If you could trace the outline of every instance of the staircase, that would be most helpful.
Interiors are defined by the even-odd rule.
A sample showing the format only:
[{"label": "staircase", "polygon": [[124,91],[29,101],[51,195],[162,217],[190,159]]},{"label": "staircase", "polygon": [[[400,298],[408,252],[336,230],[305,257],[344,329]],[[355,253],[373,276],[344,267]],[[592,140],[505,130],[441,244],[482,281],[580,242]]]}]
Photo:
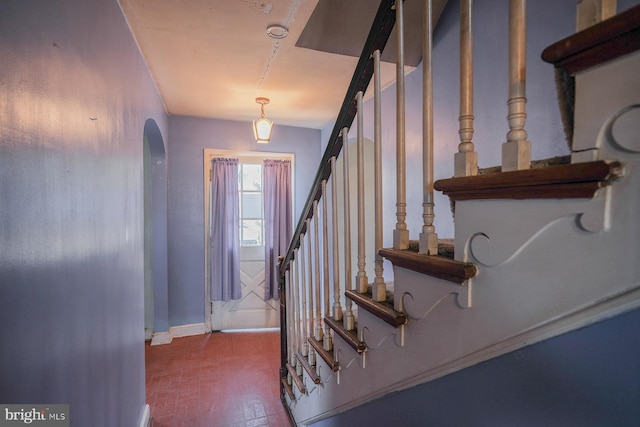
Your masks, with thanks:
[{"label": "staircase", "polygon": [[[361,120],[361,96],[377,70],[375,50],[382,50],[396,21],[401,32],[401,3],[382,1],[289,249],[281,261],[282,399],[297,425],[307,425],[397,391],[407,389],[526,346],[640,307],[640,230],[637,219],[640,208],[640,125],[640,85],[636,84],[640,61],[640,5],[548,47],[542,58],[554,65],[562,81],[575,85],[571,157],[546,161],[531,161],[526,135],[517,74],[511,87],[509,124],[513,138],[503,145],[503,165],[478,171],[473,144],[465,138],[473,112],[461,107],[461,142],[455,155],[456,173],[453,178],[430,182],[432,164],[425,163],[425,223],[419,240],[407,240],[402,223],[404,200],[395,201],[400,210],[393,248],[381,248],[377,223],[375,236],[365,236],[376,243],[376,277],[370,282],[363,270],[363,249],[358,247],[357,273],[338,271],[337,255],[350,256],[350,248],[337,248],[335,163],[354,119]],[[456,221],[454,239],[437,238],[430,218],[433,188],[449,196]],[[524,0],[511,0],[511,35],[522,35]],[[469,32],[464,25],[472,11],[470,2],[461,2],[461,40]],[[383,258],[393,265],[393,283],[385,283],[381,271]],[[517,65],[521,53],[516,45],[511,55]],[[431,42],[426,33],[425,59]],[[425,87],[429,86],[429,70],[425,70]],[[357,224],[360,247],[361,225]],[[426,11],[425,22],[433,21]]]}]

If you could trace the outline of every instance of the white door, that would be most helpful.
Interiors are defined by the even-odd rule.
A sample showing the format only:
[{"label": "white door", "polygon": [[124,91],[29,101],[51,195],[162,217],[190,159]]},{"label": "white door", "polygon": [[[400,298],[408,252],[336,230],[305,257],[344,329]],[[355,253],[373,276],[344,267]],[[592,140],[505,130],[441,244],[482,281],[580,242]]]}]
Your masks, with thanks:
[{"label": "white door", "polygon": [[211,319],[213,330],[269,328],[279,327],[279,302],[274,300],[264,301],[265,285],[265,255],[263,246],[246,246],[240,248],[241,261],[240,262],[242,294],[241,299],[224,302],[213,302]]},{"label": "white door", "polygon": [[[209,150],[205,150],[205,168],[206,174],[205,187],[205,206],[209,206],[210,188],[210,170],[212,157],[238,157],[240,161],[239,187],[241,191],[240,221],[241,225],[240,263],[242,295],[240,299],[228,301],[213,301],[209,304],[211,329],[216,330],[266,328],[279,328],[279,301],[273,300],[264,301],[265,287],[265,250],[262,244],[263,228],[261,224],[262,218],[262,162],[264,158],[283,158],[282,154],[260,156],[260,153],[242,154]],[[207,237],[209,230],[209,212],[205,214]],[[209,294],[208,285],[205,283],[207,299]],[[206,265],[208,270],[210,264],[207,258]],[[205,275],[208,281],[208,271]]]}]

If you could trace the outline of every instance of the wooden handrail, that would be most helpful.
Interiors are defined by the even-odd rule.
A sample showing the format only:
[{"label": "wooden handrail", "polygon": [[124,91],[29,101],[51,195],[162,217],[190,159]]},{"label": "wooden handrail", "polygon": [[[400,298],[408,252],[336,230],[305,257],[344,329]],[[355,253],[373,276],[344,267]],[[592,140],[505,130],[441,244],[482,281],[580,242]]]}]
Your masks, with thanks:
[{"label": "wooden handrail", "polygon": [[557,42],[545,49],[542,54],[543,60],[556,66],[566,69],[569,73],[573,74],[586,69],[640,49],[640,4],[597,24]]},{"label": "wooden handrail", "polygon": [[544,198],[548,199],[567,198],[592,198],[597,190],[621,178],[624,172],[623,165],[617,161],[599,161],[552,166],[546,168],[504,172],[477,176],[445,179],[436,181],[435,188],[447,195],[453,200],[490,199],[537,199]]}]

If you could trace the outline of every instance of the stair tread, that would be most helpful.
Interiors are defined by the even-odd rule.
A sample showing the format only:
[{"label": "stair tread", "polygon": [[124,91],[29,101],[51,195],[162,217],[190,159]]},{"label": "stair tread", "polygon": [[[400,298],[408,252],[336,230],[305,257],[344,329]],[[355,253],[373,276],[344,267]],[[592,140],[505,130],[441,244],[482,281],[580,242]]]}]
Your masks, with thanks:
[{"label": "stair tread", "polygon": [[397,327],[406,324],[408,318],[401,312],[396,311],[393,307],[393,302],[387,301],[378,302],[373,300],[370,292],[363,294],[353,290],[347,290],[344,295],[352,300],[361,308],[380,318],[380,319],[393,326]]},{"label": "stair tread", "polygon": [[490,173],[476,176],[441,179],[434,183],[434,188],[448,196],[453,201],[463,200],[498,199],[553,199],[576,198],[592,198],[597,190],[621,178],[624,170],[621,163],[617,161],[610,161],[598,160],[596,161],[568,164],[559,164],[546,167],[496,173]]},{"label": "stair tread", "polygon": [[281,378],[281,382],[283,386],[284,389],[291,400],[294,401],[296,400],[294,392],[292,387],[288,382],[286,378]]},{"label": "stair tread", "polygon": [[327,364],[332,371],[336,372],[339,368],[339,363],[335,359],[332,350],[325,350],[322,342],[317,340],[313,337],[309,337],[308,340],[309,344],[312,345],[316,352]]},{"label": "stair tread", "polygon": [[296,386],[301,393],[306,394],[306,389],[304,385],[301,377],[297,375],[296,368],[295,368],[287,362],[287,370],[288,370],[293,382],[294,382]]},{"label": "stair tread", "polygon": [[319,375],[315,372],[315,370],[313,366],[309,364],[307,357],[305,357],[302,353],[298,353],[297,352],[296,357],[298,361],[303,367],[310,377],[312,381],[316,384],[320,384],[321,383],[321,379]]},{"label": "stair tread", "polygon": [[325,318],[324,320],[327,325],[348,344],[356,351],[361,354],[366,348],[366,344],[358,339],[357,330],[347,330],[340,321],[337,321],[331,318]]},{"label": "stair tread", "polygon": [[[448,258],[453,259],[454,257],[454,239],[448,238],[443,239],[438,239],[438,255]],[[419,250],[419,240],[409,240],[409,246],[408,250],[416,252],[420,251]]]},{"label": "stair tread", "polygon": [[409,250],[387,249],[380,249],[379,254],[391,261],[394,266],[405,268],[418,272],[442,279],[459,284],[463,283],[477,274],[477,266],[471,263],[459,261],[446,257],[438,255],[430,255],[420,254],[414,251]]}]

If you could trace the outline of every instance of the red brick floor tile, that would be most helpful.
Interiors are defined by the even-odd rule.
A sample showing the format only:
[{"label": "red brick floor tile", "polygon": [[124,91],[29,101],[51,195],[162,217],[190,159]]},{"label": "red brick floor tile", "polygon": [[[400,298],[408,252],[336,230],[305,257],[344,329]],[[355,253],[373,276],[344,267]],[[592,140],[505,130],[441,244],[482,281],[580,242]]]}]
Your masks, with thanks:
[{"label": "red brick floor tile", "polygon": [[151,347],[146,345],[146,373],[147,401],[150,405],[154,427],[232,427],[265,426],[288,427],[293,426],[279,398],[278,371],[280,353],[278,332],[253,332],[249,333],[216,333],[175,339],[171,344]]}]

